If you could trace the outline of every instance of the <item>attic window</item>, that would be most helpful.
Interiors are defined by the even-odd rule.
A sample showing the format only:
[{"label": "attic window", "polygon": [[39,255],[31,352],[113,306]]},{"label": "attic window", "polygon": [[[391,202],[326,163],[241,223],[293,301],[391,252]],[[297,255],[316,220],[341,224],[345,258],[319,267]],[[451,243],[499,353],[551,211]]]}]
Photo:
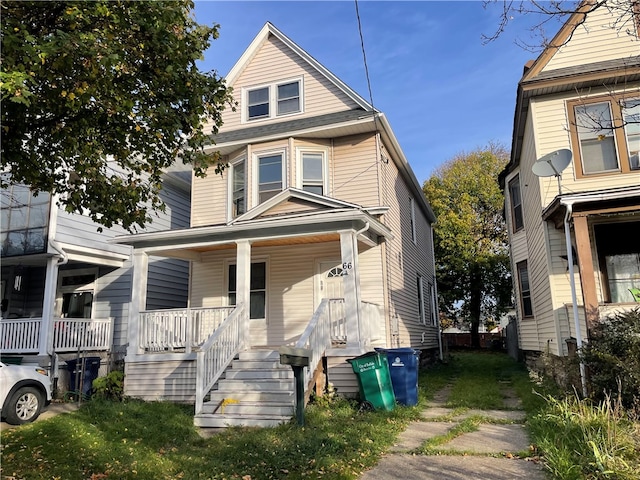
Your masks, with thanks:
[{"label": "attic window", "polygon": [[243,122],[285,116],[302,112],[303,101],[302,90],[302,78],[296,78],[267,85],[263,85],[250,88],[244,91],[244,101],[246,106],[243,111]]}]

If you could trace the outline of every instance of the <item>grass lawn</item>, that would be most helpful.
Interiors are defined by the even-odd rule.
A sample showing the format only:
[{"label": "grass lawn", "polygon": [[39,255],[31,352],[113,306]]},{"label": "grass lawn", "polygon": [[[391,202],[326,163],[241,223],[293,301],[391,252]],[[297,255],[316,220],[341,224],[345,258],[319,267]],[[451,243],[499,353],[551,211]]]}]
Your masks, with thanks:
[{"label": "grass lawn", "polygon": [[250,480],[280,478],[294,479],[303,478],[356,479],[364,470],[372,467],[410,421],[420,418],[420,411],[434,394],[446,387],[450,390],[448,405],[454,408],[501,408],[502,392],[506,384],[519,395],[531,419],[540,418],[549,406],[543,397],[534,393],[525,368],[503,354],[479,353],[456,353],[448,364],[420,371],[419,405],[415,407],[398,407],[391,412],[376,412],[359,411],[357,403],[341,399],[321,398],[306,408],[304,428],[293,423],[273,428],[256,429],[232,428],[206,439],[200,437],[192,422],[192,407],[161,402],[148,403],[132,400],[116,403],[96,400],[86,403],[77,411],[2,432],[1,478],[5,480],[146,479],[231,479]]}]

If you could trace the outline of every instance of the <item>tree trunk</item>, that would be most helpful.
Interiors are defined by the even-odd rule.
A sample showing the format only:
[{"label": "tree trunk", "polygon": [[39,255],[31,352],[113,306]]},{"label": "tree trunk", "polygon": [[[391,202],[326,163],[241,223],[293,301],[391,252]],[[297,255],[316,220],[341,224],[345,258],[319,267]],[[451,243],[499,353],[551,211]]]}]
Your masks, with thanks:
[{"label": "tree trunk", "polygon": [[474,348],[480,348],[480,340],[478,331],[479,329],[481,309],[482,287],[482,277],[478,268],[476,267],[472,267],[470,286],[470,298],[469,309],[471,324],[471,346]]}]

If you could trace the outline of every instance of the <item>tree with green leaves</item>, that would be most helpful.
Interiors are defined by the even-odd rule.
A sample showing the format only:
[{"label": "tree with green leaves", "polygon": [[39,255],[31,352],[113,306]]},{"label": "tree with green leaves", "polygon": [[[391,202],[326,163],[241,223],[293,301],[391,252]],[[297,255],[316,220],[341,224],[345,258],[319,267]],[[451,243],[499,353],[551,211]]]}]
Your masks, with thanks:
[{"label": "tree with green leaves", "polygon": [[498,176],[508,161],[508,154],[503,148],[491,145],[485,149],[480,149],[468,154],[460,154],[443,164],[423,185],[424,193],[438,219],[434,227],[434,245],[440,307],[450,316],[469,318],[471,324],[472,346],[479,346],[478,329],[481,321],[501,315],[511,304],[512,290],[507,231],[503,214],[504,198],[497,181]]},{"label": "tree with green leaves", "polygon": [[95,222],[107,227],[119,224],[131,231],[150,222],[152,212],[165,206],[159,196],[162,173],[178,159],[193,166],[196,175],[203,176],[211,165],[219,172],[222,167],[218,156],[205,154],[204,148],[220,126],[222,109],[231,105],[230,92],[216,72],[201,72],[196,64],[218,34],[219,25],[205,26],[194,22],[191,0],[146,2],[100,0],[96,1],[44,2],[2,1],[0,90],[2,101],[2,157],[3,183],[27,184],[35,192],[44,191],[54,194],[67,212],[85,211]]}]

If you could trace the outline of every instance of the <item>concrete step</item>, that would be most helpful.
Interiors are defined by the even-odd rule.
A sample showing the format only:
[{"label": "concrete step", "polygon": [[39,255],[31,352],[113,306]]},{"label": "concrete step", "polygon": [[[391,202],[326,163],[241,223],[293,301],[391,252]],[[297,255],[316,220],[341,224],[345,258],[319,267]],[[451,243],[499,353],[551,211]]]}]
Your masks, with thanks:
[{"label": "concrete step", "polygon": [[295,394],[293,390],[289,391],[284,391],[280,390],[276,391],[252,391],[232,392],[215,390],[210,393],[210,402],[217,405],[226,399],[251,402],[258,402],[282,404],[289,404],[293,405],[295,401]]},{"label": "concrete step", "polygon": [[204,415],[201,414],[194,417],[194,423],[196,427],[213,428],[223,428],[233,426],[266,427],[270,427],[289,422],[292,417],[275,415],[271,416],[259,415],[234,415],[226,414]]},{"label": "concrete step", "polygon": [[294,379],[229,379],[225,378],[218,382],[218,391],[224,392],[265,391],[293,391],[294,387]]},{"label": "concrete step", "polygon": [[244,416],[246,415],[278,416],[287,416],[292,417],[294,414],[294,406],[292,402],[285,403],[257,402],[243,401],[236,403],[229,403],[222,405],[219,403],[209,402],[203,405],[202,414],[240,415]]},{"label": "concrete step", "polygon": [[225,379],[253,379],[257,380],[264,379],[294,379],[293,370],[289,368],[285,369],[251,369],[247,368],[243,369],[230,368],[225,373]]},{"label": "concrete step", "polygon": [[279,361],[279,353],[274,350],[247,350],[239,353],[239,360],[268,360]]},{"label": "concrete step", "polygon": [[236,359],[232,362],[231,369],[246,369],[244,368],[253,369],[287,369],[291,370],[291,367],[280,364],[279,360],[269,359],[246,360],[240,359]]}]

